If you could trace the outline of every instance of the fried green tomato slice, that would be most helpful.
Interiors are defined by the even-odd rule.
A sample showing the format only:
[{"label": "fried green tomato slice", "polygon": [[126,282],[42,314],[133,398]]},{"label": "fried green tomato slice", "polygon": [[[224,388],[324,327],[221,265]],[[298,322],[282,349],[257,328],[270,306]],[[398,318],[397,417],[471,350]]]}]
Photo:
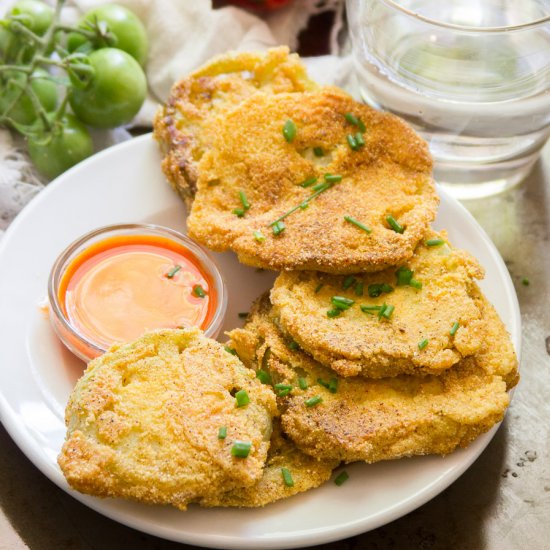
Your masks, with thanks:
[{"label": "fried green tomato slice", "polygon": [[162,168],[169,181],[189,206],[195,194],[198,175],[198,163],[204,152],[210,147],[217,129],[217,116],[229,111],[250,96],[257,93],[276,94],[284,92],[300,92],[317,87],[307,76],[305,68],[296,54],[290,54],[287,47],[279,47],[263,52],[232,52],[216,57],[174,85],[166,102],[157,112],[154,122],[154,136],[158,141],[164,156]]},{"label": "fried green tomato slice", "polygon": [[[272,417],[277,414],[275,397],[271,389],[256,380],[253,373],[218,343],[205,337],[198,329],[154,331],[128,344],[112,347],[107,353],[91,362],[70,397],[66,410],[67,435],[58,462],[70,486],[81,492],[102,497],[120,497],[152,504],[169,504],[184,510],[190,502],[217,495],[223,491],[254,485],[262,477],[272,430]],[[237,440],[249,445],[248,457],[233,456],[232,448]],[[239,407],[235,395],[237,391],[246,391],[249,404]],[[226,427],[226,439],[218,438],[219,427]]]},{"label": "fried green tomato slice", "polygon": [[[282,273],[277,279],[271,292],[271,301],[280,326],[285,333],[318,361],[343,376],[361,375],[370,378],[380,378],[402,374],[438,374],[451,367],[464,357],[474,354],[481,348],[483,341],[481,310],[477,300],[478,291],[475,280],[483,277],[483,271],[475,259],[466,252],[451,248],[445,234],[430,232],[425,237],[410,260],[398,268],[391,268],[375,274],[360,274],[353,276],[341,276],[299,271]],[[383,307],[390,307],[389,314],[384,315]]]},{"label": "fried green tomato slice", "polygon": [[276,326],[269,302],[265,296],[254,308],[245,327],[230,332],[232,344],[246,364],[269,372],[273,383],[289,385],[293,388],[287,395],[278,397],[283,430],[303,452],[320,459],[333,459],[348,462],[359,461],[374,462],[418,455],[437,454],[444,455],[467,445],[502,419],[509,402],[508,390],[518,382],[517,360],[507,332],[494,309],[480,293],[478,297],[483,311],[485,337],[484,347],[474,355],[461,360],[457,365],[438,376],[401,375],[397,377],[371,380],[360,377],[348,378],[339,377],[288,342]]},{"label": "fried green tomato slice", "polygon": [[[438,201],[431,173],[432,163],[426,144],[400,119],[356,102],[340,89],[328,87],[312,92],[253,96],[217,120],[215,136],[210,150],[201,158],[197,191],[187,224],[191,236],[215,251],[234,250],[242,263],[256,267],[278,270],[316,270],[332,273],[350,273],[377,271],[408,260],[434,217]],[[350,147],[349,135],[361,135],[361,146]]]},{"label": "fried green tomato slice", "polygon": [[223,493],[201,500],[200,505],[207,507],[261,507],[271,503],[317,487],[329,479],[334,468],[338,466],[338,460],[318,460],[300,451],[296,446],[282,431],[279,422],[275,420],[271,443],[266,464],[261,479],[252,486]]}]

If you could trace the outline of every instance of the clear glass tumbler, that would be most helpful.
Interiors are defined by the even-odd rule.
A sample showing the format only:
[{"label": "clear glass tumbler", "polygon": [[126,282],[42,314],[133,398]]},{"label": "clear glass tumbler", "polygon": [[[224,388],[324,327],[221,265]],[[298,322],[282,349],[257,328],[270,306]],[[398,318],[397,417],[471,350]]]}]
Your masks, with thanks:
[{"label": "clear glass tumbler", "polygon": [[488,196],[516,185],[528,174],[550,133],[550,0],[347,0],[347,10],[357,74],[363,99],[374,107],[390,111],[405,119],[428,141],[435,160],[435,178],[456,196],[463,199]]}]

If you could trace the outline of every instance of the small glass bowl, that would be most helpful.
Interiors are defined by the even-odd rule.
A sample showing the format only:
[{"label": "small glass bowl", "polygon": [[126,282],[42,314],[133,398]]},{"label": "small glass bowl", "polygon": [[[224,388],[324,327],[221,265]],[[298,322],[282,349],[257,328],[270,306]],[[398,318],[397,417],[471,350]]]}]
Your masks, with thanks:
[{"label": "small glass bowl", "polygon": [[69,245],[59,256],[55,262],[50,273],[48,284],[48,297],[50,305],[50,321],[57,335],[67,348],[77,356],[86,362],[104,353],[107,349],[96,343],[79,332],[72,324],[65,313],[59,299],[59,286],[66,269],[76,257],[93,244],[110,237],[130,235],[149,235],[163,237],[175,242],[190,251],[199,262],[204,271],[211,276],[217,296],[217,302],[214,314],[204,332],[207,337],[216,338],[221,328],[226,312],[228,299],[226,285],[220,271],[210,253],[186,236],[174,230],[161,226],[149,224],[118,224],[99,228],[84,235]]}]

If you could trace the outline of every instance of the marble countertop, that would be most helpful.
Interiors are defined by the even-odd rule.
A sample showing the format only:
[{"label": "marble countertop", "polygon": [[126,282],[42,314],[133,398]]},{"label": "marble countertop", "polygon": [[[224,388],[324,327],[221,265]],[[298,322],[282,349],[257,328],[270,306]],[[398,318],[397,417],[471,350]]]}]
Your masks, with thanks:
[{"label": "marble countertop", "polygon": [[[328,550],[383,549],[387,548],[516,550],[524,547],[533,550],[548,548],[550,537],[550,190],[550,142],[530,177],[520,187],[492,198],[465,203],[493,240],[507,263],[518,293],[523,323],[523,352],[521,364],[521,380],[505,419],[493,440],[470,469],[449,488],[424,506],[391,524],[353,538],[317,547]],[[135,550],[163,550],[192,547],[161,540],[118,524],[87,508],[59,489],[34,467],[0,425],[0,550],[16,550],[27,548],[39,550],[82,549],[114,550],[126,547]],[[529,286],[522,285],[522,278],[529,278]]]}]

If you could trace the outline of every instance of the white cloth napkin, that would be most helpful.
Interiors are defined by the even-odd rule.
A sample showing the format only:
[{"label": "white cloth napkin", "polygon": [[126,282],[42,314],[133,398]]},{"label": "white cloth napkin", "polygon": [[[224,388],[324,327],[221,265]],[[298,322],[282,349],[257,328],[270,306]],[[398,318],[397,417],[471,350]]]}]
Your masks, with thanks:
[{"label": "white cloth napkin", "polygon": [[[311,16],[326,11],[333,11],[335,15],[330,44],[332,55],[305,59],[312,78],[323,84],[335,84],[346,87],[351,73],[351,62],[347,58],[343,60],[338,57],[340,51],[338,39],[342,26],[344,0],[296,0],[288,6],[261,18],[240,8],[230,6],[213,10],[211,0],[116,0],[138,15],[146,27],[150,45],[146,70],[149,86],[149,96],[133,124],[149,127],[159,102],[166,98],[173,83],[215,55],[231,50],[259,50],[286,43],[293,49],[297,48],[299,32],[305,28]],[[24,140],[0,128],[0,236],[23,206],[47,184],[35,171],[26,154]],[[71,0],[63,10],[62,17],[65,22],[74,23],[81,14],[96,6],[109,3],[111,0]],[[93,132],[95,148],[99,150],[131,137],[125,129]],[[10,9],[15,0],[1,0],[0,16]]]}]

